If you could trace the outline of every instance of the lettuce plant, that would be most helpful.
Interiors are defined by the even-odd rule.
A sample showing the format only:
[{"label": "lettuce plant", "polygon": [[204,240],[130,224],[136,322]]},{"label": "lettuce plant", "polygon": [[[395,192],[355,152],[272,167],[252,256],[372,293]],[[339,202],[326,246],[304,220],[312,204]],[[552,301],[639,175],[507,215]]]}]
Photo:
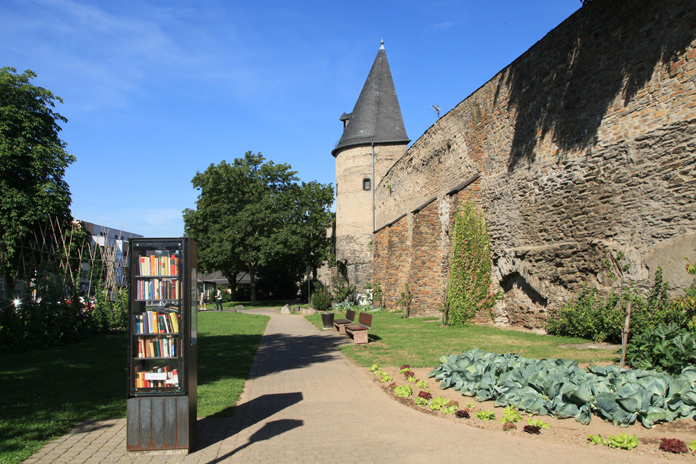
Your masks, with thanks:
[{"label": "lettuce plant", "polygon": [[446,398],[438,397],[431,399],[430,408],[431,410],[435,411],[439,410],[449,402]]},{"label": "lettuce plant", "polygon": [[411,388],[408,384],[403,386],[398,386],[394,388],[394,394],[399,397],[407,397],[411,396],[413,392]]},{"label": "lettuce plant", "polygon": [[531,425],[527,425],[523,427],[523,431],[530,434],[540,434],[540,430],[541,430],[539,426]]},{"label": "lettuce plant", "polygon": [[459,418],[466,418],[466,419],[470,418],[470,415],[468,410],[459,410],[454,414]]},{"label": "lettuce plant", "polygon": [[609,436],[608,442],[608,446],[614,448],[630,450],[638,446],[638,440],[636,435],[631,436],[626,433],[622,433],[615,436]]},{"label": "lettuce plant", "polygon": [[392,381],[393,379],[389,374],[385,373],[384,373],[381,378],[381,382],[385,383],[388,382]]},{"label": "lettuce plant", "polygon": [[369,369],[370,372],[374,372],[379,370],[379,366],[377,364],[373,364]]},{"label": "lettuce plant", "polygon": [[428,404],[428,400],[422,397],[418,396],[416,398],[415,396],[415,401],[416,405],[422,406],[426,406]]},{"label": "lettuce plant", "polygon": [[528,424],[531,425],[539,427],[541,429],[550,429],[550,426],[541,419],[537,418],[531,418],[528,420]]},{"label": "lettuce plant", "polygon": [[590,434],[589,436],[588,434],[588,440],[591,444],[598,445],[608,445],[608,441],[601,436],[601,434],[594,435]]},{"label": "lettuce plant", "polygon": [[494,411],[478,411],[475,416],[477,419],[486,420],[495,420],[495,415]]},{"label": "lettuce plant", "polygon": [[456,404],[450,404],[441,408],[441,412],[444,414],[455,414],[458,409],[458,405]]},{"label": "lettuce plant", "polygon": [[413,383],[419,382],[418,381],[418,379],[414,376],[410,376],[407,378],[408,382]]},{"label": "lettuce plant", "polygon": [[426,400],[430,400],[432,399],[432,395],[430,391],[420,391],[418,395],[418,397],[420,397]]},{"label": "lettuce plant", "polygon": [[416,384],[417,387],[423,389],[428,387],[427,381],[423,380],[419,380]]},{"label": "lettuce plant", "polygon": [[686,443],[678,439],[662,438],[659,447],[660,450],[677,454],[682,454],[689,453],[689,448]]},{"label": "lettuce plant", "polygon": [[503,411],[503,416],[501,419],[501,423],[513,423],[518,422],[522,420],[522,418],[518,411],[512,406],[507,406]]}]

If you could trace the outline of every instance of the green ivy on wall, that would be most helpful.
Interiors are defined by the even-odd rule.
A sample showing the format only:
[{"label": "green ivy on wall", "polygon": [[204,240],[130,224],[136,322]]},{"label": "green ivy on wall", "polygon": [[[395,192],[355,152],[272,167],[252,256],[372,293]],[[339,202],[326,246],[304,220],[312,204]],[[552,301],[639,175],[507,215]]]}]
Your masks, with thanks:
[{"label": "green ivy on wall", "polygon": [[455,219],[452,241],[452,250],[448,283],[446,295],[445,316],[445,323],[449,325],[469,323],[480,310],[488,311],[492,315],[492,307],[497,297],[491,290],[491,273],[492,267],[490,246],[487,225],[482,213],[478,211],[471,196],[466,196]]}]

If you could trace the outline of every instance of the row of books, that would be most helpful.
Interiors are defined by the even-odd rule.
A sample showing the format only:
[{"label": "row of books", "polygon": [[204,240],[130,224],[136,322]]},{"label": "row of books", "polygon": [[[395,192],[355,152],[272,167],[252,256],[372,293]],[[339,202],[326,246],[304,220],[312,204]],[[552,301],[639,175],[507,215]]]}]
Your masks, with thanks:
[{"label": "row of books", "polygon": [[172,255],[156,256],[157,255],[143,256],[139,257],[139,276],[171,276],[178,275],[179,257],[173,254]]},{"label": "row of books", "polygon": [[178,314],[171,312],[146,311],[143,313],[135,316],[135,334],[179,333],[179,318]]},{"label": "row of books", "polygon": [[147,371],[142,370],[140,366],[135,366],[135,388],[152,388],[175,387],[179,387],[178,374],[177,369],[172,369],[168,366],[162,367],[155,367]]},{"label": "row of books", "polygon": [[138,349],[137,358],[153,358],[176,357],[181,355],[180,346],[178,338],[170,337],[164,337],[160,338],[152,338],[146,339],[142,338],[138,340]]},{"label": "row of books", "polygon": [[136,291],[135,298],[139,300],[154,300],[165,299],[178,300],[181,296],[181,283],[176,279],[156,279],[152,280],[138,280],[136,286]]}]

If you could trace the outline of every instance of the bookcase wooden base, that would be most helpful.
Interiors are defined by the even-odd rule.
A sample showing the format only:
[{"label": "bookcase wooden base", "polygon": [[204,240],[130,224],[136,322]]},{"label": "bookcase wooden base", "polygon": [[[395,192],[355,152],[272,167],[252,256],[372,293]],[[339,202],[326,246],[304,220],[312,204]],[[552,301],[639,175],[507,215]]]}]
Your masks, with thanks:
[{"label": "bookcase wooden base", "polygon": [[183,449],[190,450],[195,442],[196,430],[196,407],[190,408],[190,398],[185,395],[171,396],[132,398],[127,400],[127,451],[167,450],[174,449]]}]

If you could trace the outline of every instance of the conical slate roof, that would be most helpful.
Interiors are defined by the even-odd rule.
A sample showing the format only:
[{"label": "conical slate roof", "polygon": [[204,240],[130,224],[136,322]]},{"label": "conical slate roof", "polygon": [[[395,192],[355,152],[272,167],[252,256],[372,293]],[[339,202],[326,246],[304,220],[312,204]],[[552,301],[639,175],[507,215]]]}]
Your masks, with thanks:
[{"label": "conical slate roof", "polygon": [[382,43],[360,95],[351,114],[344,113],[340,119],[345,125],[343,135],[332,153],[335,157],[338,151],[349,147],[374,143],[406,143],[410,141],[406,133],[384,46]]}]

